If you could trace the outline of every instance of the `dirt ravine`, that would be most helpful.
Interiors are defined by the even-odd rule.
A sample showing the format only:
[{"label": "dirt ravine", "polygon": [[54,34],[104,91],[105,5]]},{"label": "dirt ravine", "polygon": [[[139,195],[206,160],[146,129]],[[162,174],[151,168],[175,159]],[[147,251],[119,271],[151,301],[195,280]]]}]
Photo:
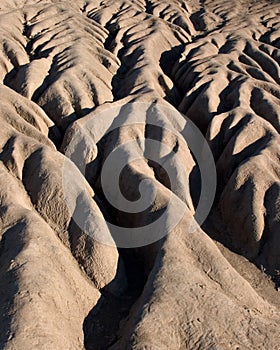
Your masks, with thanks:
[{"label": "dirt ravine", "polygon": [[0,6],[0,349],[7,350],[257,350],[280,350],[280,343],[280,112],[280,2],[276,0],[99,0],[2,0]]}]

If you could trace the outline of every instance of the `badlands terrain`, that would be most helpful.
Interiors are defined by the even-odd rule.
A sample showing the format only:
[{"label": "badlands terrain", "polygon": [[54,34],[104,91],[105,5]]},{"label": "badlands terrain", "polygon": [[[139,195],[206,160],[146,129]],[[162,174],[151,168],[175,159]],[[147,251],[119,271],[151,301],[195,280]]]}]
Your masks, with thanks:
[{"label": "badlands terrain", "polygon": [[10,350],[44,349],[49,350],[107,349],[120,350],[235,350],[280,350],[280,165],[280,4],[278,0],[102,0],[1,0],[0,7],[0,331],[0,348]]}]

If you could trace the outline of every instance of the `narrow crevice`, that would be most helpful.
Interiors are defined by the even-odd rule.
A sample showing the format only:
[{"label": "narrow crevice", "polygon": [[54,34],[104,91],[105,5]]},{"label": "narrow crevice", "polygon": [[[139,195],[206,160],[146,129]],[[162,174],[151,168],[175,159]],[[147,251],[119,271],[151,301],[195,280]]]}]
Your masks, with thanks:
[{"label": "narrow crevice", "polygon": [[[118,248],[119,258],[122,262],[127,280],[127,287],[122,293],[118,295],[108,292],[108,285],[100,291],[102,295],[98,303],[90,312],[84,321],[84,345],[86,350],[106,350],[113,344],[117,342],[122,333],[131,310],[133,306],[142,294],[150,273],[153,268],[160,246],[161,242],[157,242],[146,246],[137,248]],[[91,170],[101,167],[102,161],[103,147],[106,147],[106,141],[101,140],[98,145],[98,150],[99,158],[94,161],[93,164],[89,165],[86,171],[86,177],[95,192],[95,200],[101,210],[106,221],[124,227],[129,227],[133,224],[135,228],[139,222],[139,217],[144,213],[136,214],[131,221],[132,213],[128,215],[111,206],[107,200],[101,188],[100,179],[91,174]],[[118,133],[114,132],[109,138],[118,137]]]},{"label": "narrow crevice", "polygon": [[168,102],[176,108],[179,106],[182,100],[185,93],[185,92],[181,91],[180,87],[177,85],[172,73],[173,67],[178,63],[185,48],[185,44],[182,44],[175,47],[174,47],[170,50],[162,53],[160,60],[160,66],[164,74],[165,75],[171,80],[173,84],[173,88],[168,90],[168,91],[165,98]]},{"label": "narrow crevice", "polygon": [[145,11],[147,14],[151,14],[152,16],[153,12],[153,5],[151,1],[147,0],[145,2]]},{"label": "narrow crevice", "polygon": [[116,42],[116,38],[119,31],[117,24],[113,23],[112,25],[111,23],[112,21],[117,18],[117,14],[114,14],[111,19],[106,23],[105,28],[108,30],[109,34],[105,41],[104,46],[104,48],[112,53],[113,53],[114,50],[117,44]]},{"label": "narrow crevice", "polygon": [[84,336],[84,345],[86,350],[106,350],[112,345],[117,342],[121,334],[133,305],[137,302],[143,291],[146,284],[149,272],[145,271],[143,260],[148,251],[152,248],[146,246],[145,248],[125,249],[118,249],[120,257],[123,261],[127,278],[127,289],[120,295],[115,295],[106,291],[106,286],[101,292],[102,295],[98,303],[90,312],[85,319],[83,324]]},{"label": "narrow crevice", "polygon": [[[16,262],[17,257],[24,248],[24,238],[23,236],[25,228],[25,223],[19,221],[5,231],[2,235],[0,243],[0,261],[1,265],[0,272],[1,283],[0,296],[1,327],[0,340],[0,348],[4,349],[9,346],[10,341],[15,337],[15,329],[13,326],[13,320],[15,311],[13,307],[17,295],[20,291],[18,283],[18,270],[20,267]],[[9,288],[1,288],[6,285]]]},{"label": "narrow crevice", "polygon": [[[116,56],[114,53],[116,47],[118,43],[117,43],[116,39],[119,32],[119,28],[117,22],[115,23],[111,23],[118,17],[119,13],[116,13],[112,15],[112,16],[107,22],[104,27],[108,31],[108,35],[103,45],[104,49]],[[119,75],[120,77],[123,68],[123,64],[121,62],[121,64],[117,71],[113,76],[111,82],[113,101],[117,101],[119,99],[117,96],[117,92],[118,88],[116,83],[119,79]],[[88,13],[86,17],[90,20],[94,21],[94,20]],[[119,58],[119,53],[117,57]],[[91,10],[90,13],[92,12]]]},{"label": "narrow crevice", "polygon": [[24,17],[23,30],[23,36],[26,38],[27,42],[25,49],[29,57],[30,61],[32,60],[32,54],[31,56],[32,46],[32,41],[31,41],[28,33],[29,29],[27,22],[27,16],[25,13]]}]

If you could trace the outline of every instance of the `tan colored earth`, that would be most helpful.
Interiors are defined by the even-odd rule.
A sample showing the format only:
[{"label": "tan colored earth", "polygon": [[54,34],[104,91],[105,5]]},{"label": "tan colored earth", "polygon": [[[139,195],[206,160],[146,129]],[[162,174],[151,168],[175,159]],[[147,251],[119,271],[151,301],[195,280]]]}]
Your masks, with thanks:
[{"label": "tan colored earth", "polygon": [[[280,2],[276,0],[86,0],[2,0],[0,6],[0,348],[7,350],[76,350],[80,349],[95,350],[280,350],[280,191]],[[199,161],[192,146],[198,139],[191,133],[186,143],[183,126],[192,123],[199,129],[210,148],[216,171],[203,173],[203,166],[211,162],[212,156],[205,156],[206,142],[199,152],[203,157]],[[113,227],[119,227],[131,237],[137,232],[138,245],[126,240],[120,245]],[[155,198],[145,210],[133,211],[142,192]],[[200,201],[209,207],[203,220],[194,228],[193,220]],[[116,181],[120,191],[113,194],[114,206],[105,194]],[[162,217],[163,223],[145,237],[144,230]],[[105,184],[102,173],[108,159],[112,158]],[[121,206],[122,195],[130,203],[126,211]],[[119,158],[115,152],[121,146],[124,150],[124,158]],[[203,176],[207,182],[206,195],[202,196]],[[124,165],[119,175],[111,166]]]}]

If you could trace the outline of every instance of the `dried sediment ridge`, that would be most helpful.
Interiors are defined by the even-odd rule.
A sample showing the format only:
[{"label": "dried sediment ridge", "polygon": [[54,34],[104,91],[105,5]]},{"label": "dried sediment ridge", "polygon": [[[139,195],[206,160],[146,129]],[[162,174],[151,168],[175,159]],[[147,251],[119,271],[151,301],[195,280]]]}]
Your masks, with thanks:
[{"label": "dried sediment ridge", "polygon": [[[0,75],[1,83],[0,120],[0,210],[1,244],[0,251],[1,319],[0,344],[3,349],[226,349],[280,349],[280,301],[276,288],[279,284],[280,254],[280,150],[279,146],[280,94],[280,9],[278,1],[206,1],[71,1],[3,1],[0,6]],[[98,236],[111,237],[110,227],[103,218],[116,225],[133,228],[146,226],[157,219],[167,207],[172,192],[187,208],[180,221],[163,240],[143,248],[123,249],[106,245],[92,238],[73,220],[73,213],[65,201],[65,193],[73,193],[79,198],[88,198],[89,218],[84,217],[86,225]],[[197,125],[207,140],[216,164],[217,188],[212,210],[203,226],[194,232],[189,231],[200,191],[198,165],[192,150],[181,139],[179,112]],[[118,147],[133,141],[134,146],[127,149],[127,159],[138,159],[126,165],[121,174],[120,186],[127,199],[134,201],[139,198],[139,183],[146,178],[156,195],[154,204],[139,214],[127,213],[109,204],[105,197],[101,175],[107,157]],[[175,187],[170,185],[168,174],[157,164],[149,160],[142,140],[157,140],[156,156],[171,161]],[[81,130],[88,122],[91,127],[82,153],[83,171],[67,158],[74,159]],[[115,129],[103,115],[115,109],[125,108],[126,120],[119,114],[114,117]],[[142,123],[129,123],[140,112],[148,117]],[[151,110],[157,115],[157,125],[150,125],[149,114]],[[167,214],[172,217],[178,214],[174,208]]]}]

